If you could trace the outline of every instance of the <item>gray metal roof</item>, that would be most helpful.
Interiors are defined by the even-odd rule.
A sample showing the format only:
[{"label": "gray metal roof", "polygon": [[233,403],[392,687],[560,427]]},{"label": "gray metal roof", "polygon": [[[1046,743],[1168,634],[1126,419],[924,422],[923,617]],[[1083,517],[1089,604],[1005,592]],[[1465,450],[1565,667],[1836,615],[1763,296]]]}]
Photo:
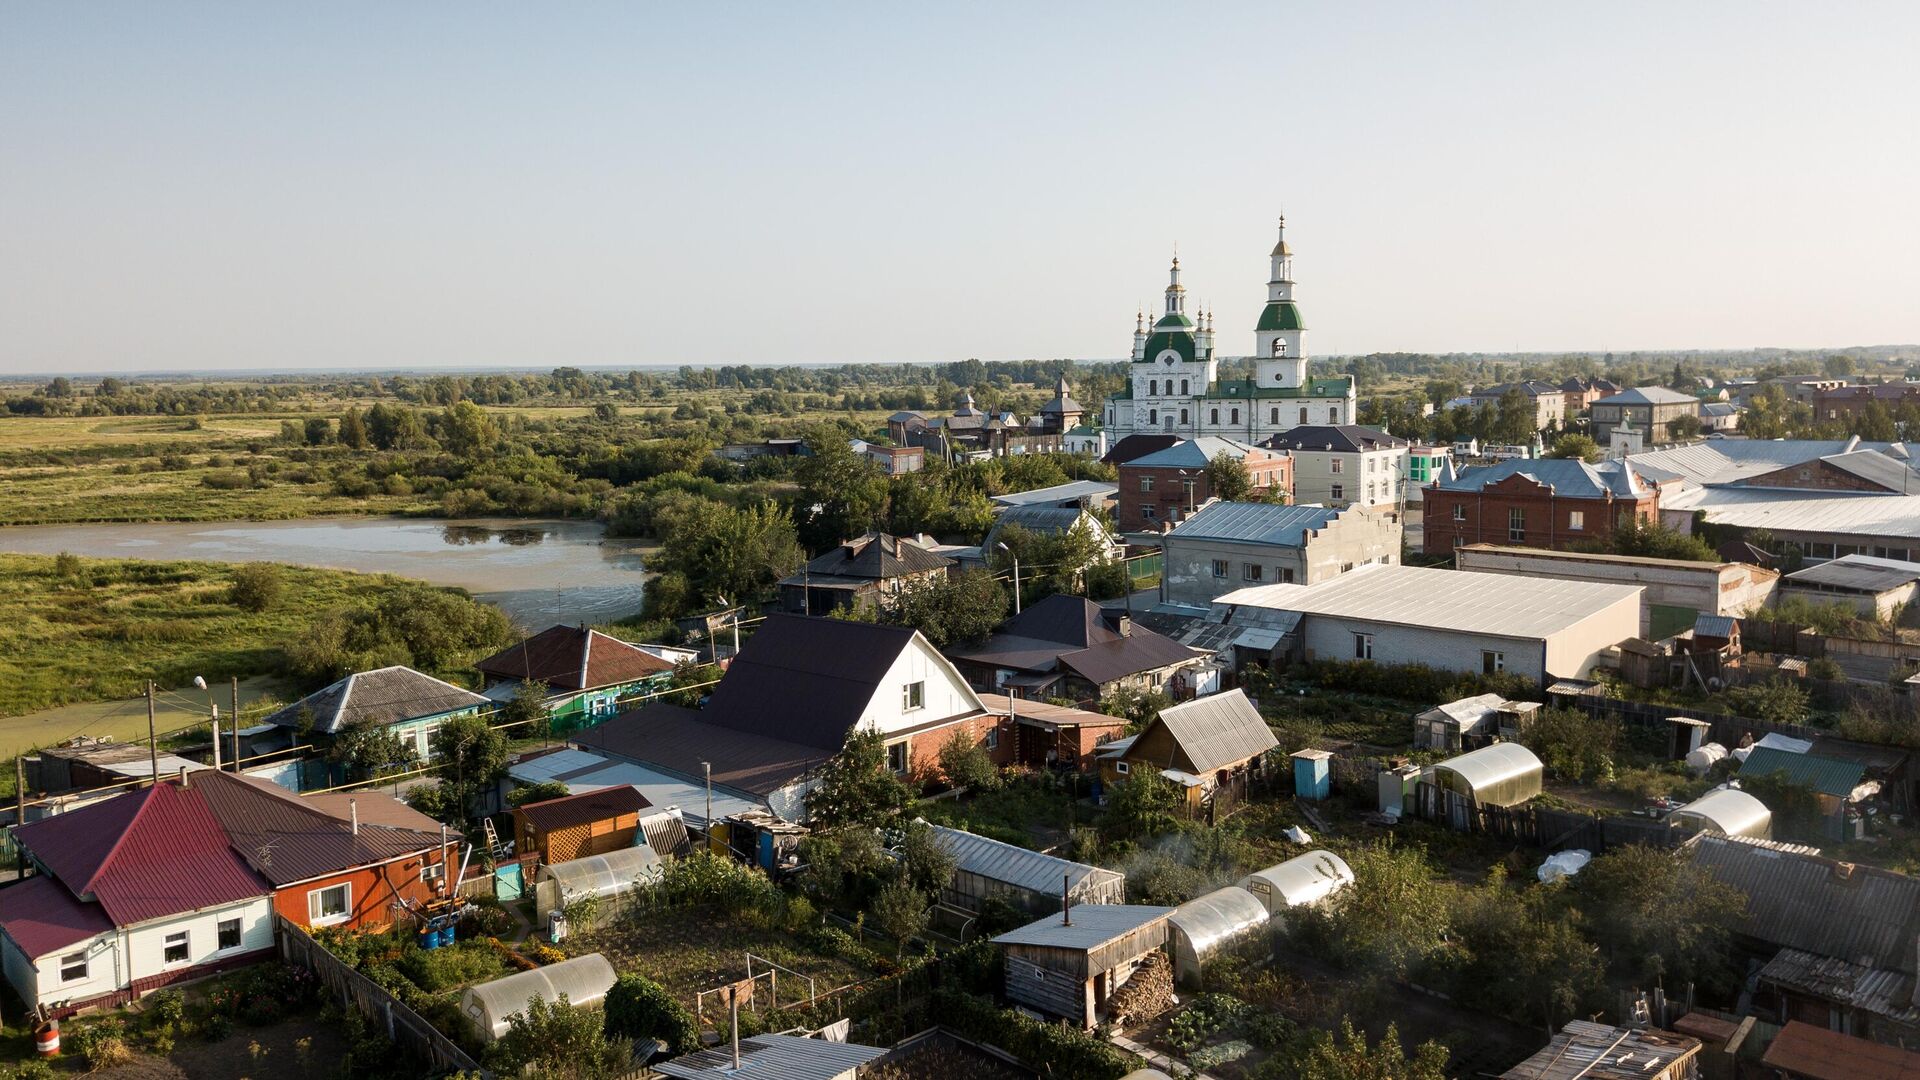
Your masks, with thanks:
[{"label": "gray metal roof", "polygon": [[1164,725],[1187,756],[1195,771],[1203,773],[1233,765],[1264,753],[1278,745],[1277,738],[1243,691],[1237,689],[1207,696],[1161,710],[1155,723]]},{"label": "gray metal roof", "polygon": [[993,496],[991,501],[998,505],[1010,507],[1067,502],[1084,498],[1111,499],[1117,495],[1118,488],[1116,484],[1098,481],[1074,481],[1068,483],[1026,491]]},{"label": "gray metal roof", "polygon": [[1811,533],[1893,538],[1907,540],[1920,539],[1920,499],[1909,495],[1711,486],[1662,495],[1662,510],[1704,511],[1710,523],[1748,529],[1765,528],[1778,533]]},{"label": "gray metal roof", "polygon": [[1036,892],[1057,893],[1064,884],[1077,891],[1084,883],[1124,882],[1124,874],[1090,865],[1074,862],[945,826],[932,826],[935,842],[957,859],[957,869]]},{"label": "gray metal roof", "polygon": [[1857,450],[1823,457],[1822,462],[1890,491],[1902,494],[1920,494],[1920,479],[1908,464],[1885,453],[1867,450]]},{"label": "gray metal roof", "polygon": [[1180,539],[1195,538],[1242,541],[1290,547],[1303,546],[1308,531],[1325,528],[1342,511],[1322,506],[1227,502],[1216,502],[1207,506],[1177,526],[1169,536]]},{"label": "gray metal roof", "polygon": [[740,1040],[741,1069],[732,1068],[732,1047],[724,1045],[675,1058],[651,1067],[660,1074],[685,1080],[832,1080],[886,1055],[887,1050],[855,1044],[798,1036],[768,1034]]},{"label": "gray metal roof", "polygon": [[1913,1002],[1914,979],[1897,971],[1864,967],[1838,958],[1822,956],[1794,948],[1784,948],[1760,970],[1760,978],[1829,1000],[1845,1004],[1909,1024],[1920,1022],[1920,1010]]},{"label": "gray metal roof", "polygon": [[361,724],[382,726],[493,704],[489,699],[404,666],[395,665],[349,675],[267,716],[264,723],[285,727],[310,727],[317,732],[332,735]]},{"label": "gray metal roof", "polygon": [[[1641,587],[1539,577],[1529,577],[1437,568],[1378,564],[1358,567],[1335,578],[1309,586],[1283,584],[1249,587],[1215,598],[1216,606],[1263,608],[1519,639],[1550,637],[1624,600],[1638,606]],[[1236,611],[1234,621],[1244,621]]]},{"label": "gray metal roof", "polygon": [[1853,554],[1844,556],[1785,575],[1786,581],[1798,585],[1815,587],[1830,591],[1873,594],[1893,590],[1920,579],[1920,563]]},{"label": "gray metal roof", "polygon": [[992,939],[997,944],[1030,945],[1072,950],[1090,950],[1171,915],[1173,908],[1137,905],[1086,904],[1073,906],[1070,911],[1071,925],[1065,924],[1061,915],[1054,914]]},{"label": "gray metal roof", "polygon": [[1214,436],[1200,436],[1127,462],[1129,466],[1152,467],[1203,467],[1223,452],[1237,459],[1260,449],[1243,442]]},{"label": "gray metal roof", "polygon": [[1920,936],[1920,880],[1877,868],[1844,863],[1765,842],[1703,834],[1690,842],[1694,863],[1748,896],[1741,931],[1755,939],[1871,967],[1896,970],[1912,976],[1916,963],[1914,943]]},{"label": "gray metal roof", "polygon": [[1649,386],[1630,389],[1600,400],[1610,405],[1626,404],[1630,405],[1694,403],[1697,399],[1689,395],[1661,386]]},{"label": "gray metal roof", "polygon": [[1616,497],[1633,498],[1645,493],[1630,470],[1600,468],[1575,459],[1512,459],[1485,466],[1470,467],[1459,472],[1456,477],[1437,484],[1440,490],[1478,492],[1488,485],[1518,474],[1550,487],[1560,497],[1602,499],[1610,494]]},{"label": "gray metal roof", "polygon": [[1696,622],[1693,629],[1696,637],[1705,637],[1731,639],[1738,620],[1732,616],[1718,615],[1707,613],[1701,613],[1696,616]]}]

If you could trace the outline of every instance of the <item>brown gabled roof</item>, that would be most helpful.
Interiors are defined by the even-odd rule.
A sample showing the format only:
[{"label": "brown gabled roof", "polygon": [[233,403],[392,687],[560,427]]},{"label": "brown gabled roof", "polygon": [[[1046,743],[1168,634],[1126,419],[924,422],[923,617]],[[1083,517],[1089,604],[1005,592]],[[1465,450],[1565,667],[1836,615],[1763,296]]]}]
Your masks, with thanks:
[{"label": "brown gabled roof", "polygon": [[517,811],[528,823],[545,832],[614,819],[626,815],[637,815],[652,804],[631,785],[604,788],[523,805]]},{"label": "brown gabled roof", "polygon": [[1920,1054],[1893,1046],[1877,1043],[1836,1032],[1800,1021],[1790,1021],[1776,1036],[1761,1059],[1762,1064],[1811,1080],[1920,1080]]},{"label": "brown gabled roof", "polygon": [[632,682],[672,670],[672,664],[633,645],[589,628],[556,625],[477,663],[475,668],[492,678],[542,682],[554,690],[586,690]]},{"label": "brown gabled roof", "polygon": [[954,560],[939,555],[915,543],[884,533],[872,532],[843,543],[808,562],[805,575],[794,575],[784,580],[782,584],[799,584],[811,575],[879,581],[949,568],[955,564]]},{"label": "brown gabled roof", "polygon": [[[432,851],[441,845],[439,833],[370,823],[364,816],[358,828],[266,780],[208,771],[193,776],[193,790],[201,794],[214,818],[224,830],[235,853],[258,874],[277,887]],[[355,795],[358,800],[375,803],[391,797],[372,792]]]}]

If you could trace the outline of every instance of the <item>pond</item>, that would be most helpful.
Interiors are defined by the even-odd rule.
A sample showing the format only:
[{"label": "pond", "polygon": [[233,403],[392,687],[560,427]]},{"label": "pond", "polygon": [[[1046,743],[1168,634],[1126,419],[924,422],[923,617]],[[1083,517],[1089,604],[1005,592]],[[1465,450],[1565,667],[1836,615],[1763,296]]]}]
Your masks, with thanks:
[{"label": "pond", "polygon": [[0,551],[161,560],[266,561],[396,575],[464,589],[504,610],[521,627],[535,631],[556,623],[603,623],[639,613],[649,541],[607,538],[600,523],[564,520],[391,518],[376,517],[260,522],[97,524],[0,528]]}]

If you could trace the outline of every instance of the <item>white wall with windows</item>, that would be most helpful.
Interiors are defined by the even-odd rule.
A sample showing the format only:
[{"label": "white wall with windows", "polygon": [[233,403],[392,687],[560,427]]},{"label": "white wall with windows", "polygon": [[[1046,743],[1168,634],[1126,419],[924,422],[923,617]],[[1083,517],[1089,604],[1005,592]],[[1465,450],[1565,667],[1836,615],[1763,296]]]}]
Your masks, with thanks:
[{"label": "white wall with windows", "polygon": [[128,988],[135,982],[271,947],[273,942],[272,903],[265,897],[158,920],[108,932],[39,957],[27,957],[10,938],[0,948],[0,968],[28,1006],[98,998]]},{"label": "white wall with windows", "polygon": [[979,698],[949,661],[916,634],[909,646],[901,651],[861,715],[860,725],[887,734],[983,710]]}]

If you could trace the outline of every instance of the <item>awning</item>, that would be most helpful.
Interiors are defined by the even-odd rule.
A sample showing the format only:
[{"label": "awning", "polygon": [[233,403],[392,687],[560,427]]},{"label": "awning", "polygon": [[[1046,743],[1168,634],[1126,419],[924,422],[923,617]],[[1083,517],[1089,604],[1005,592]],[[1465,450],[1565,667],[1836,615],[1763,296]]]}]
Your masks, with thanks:
[{"label": "awning", "polygon": [[1269,651],[1278,646],[1284,635],[1280,630],[1268,628],[1249,628],[1242,631],[1232,639],[1232,644],[1239,647],[1262,651]]}]

